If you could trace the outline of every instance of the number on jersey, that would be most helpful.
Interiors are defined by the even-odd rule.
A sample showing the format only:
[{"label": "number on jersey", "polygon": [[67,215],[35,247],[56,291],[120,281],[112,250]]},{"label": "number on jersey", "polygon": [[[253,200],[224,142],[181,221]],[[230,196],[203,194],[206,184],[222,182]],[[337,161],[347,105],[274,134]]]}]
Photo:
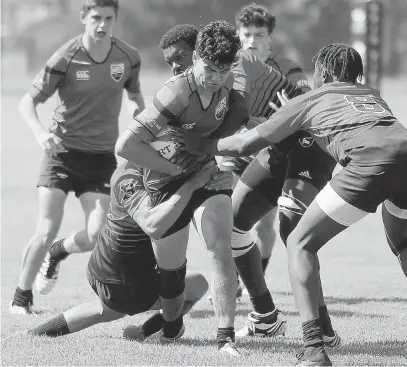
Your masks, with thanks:
[{"label": "number on jersey", "polygon": [[368,112],[375,113],[381,113],[385,112],[385,109],[380,105],[376,102],[372,95],[356,96],[350,95],[346,95],[344,98],[354,108],[358,111],[364,113]]}]

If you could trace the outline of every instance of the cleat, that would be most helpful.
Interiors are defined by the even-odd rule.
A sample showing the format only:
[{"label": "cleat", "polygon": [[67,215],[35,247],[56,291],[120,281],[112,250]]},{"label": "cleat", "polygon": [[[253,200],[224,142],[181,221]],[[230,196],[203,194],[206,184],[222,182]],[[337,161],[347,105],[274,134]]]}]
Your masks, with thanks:
[{"label": "cleat", "polygon": [[330,336],[323,335],[323,338],[324,346],[329,348],[333,348],[337,347],[341,345],[341,338],[335,330],[334,331],[334,336],[330,337]]},{"label": "cleat", "polygon": [[279,310],[277,308],[271,312],[266,314],[261,314],[254,311],[250,312],[248,316],[248,321],[246,326],[236,332],[236,337],[258,336],[259,337],[273,337],[277,336],[282,335],[284,336],[287,329],[287,324],[286,320]]},{"label": "cleat", "polygon": [[323,347],[318,348],[316,347],[307,347],[309,348],[304,348],[304,350],[296,355],[298,360],[296,364],[298,366],[332,366],[332,363],[329,357]]},{"label": "cleat", "polygon": [[218,350],[222,353],[226,353],[235,357],[241,357],[242,355],[242,354],[237,348],[234,342],[229,338],[227,338],[228,341]]},{"label": "cleat", "polygon": [[142,326],[130,325],[128,325],[123,331],[123,337],[130,340],[135,340],[141,342],[145,340],[146,338]]},{"label": "cleat", "polygon": [[58,278],[60,265],[60,260],[56,260],[52,259],[49,252],[45,255],[45,258],[38,273],[36,279],[36,287],[39,293],[43,295],[46,295],[51,292],[55,285]]},{"label": "cleat", "polygon": [[185,332],[185,328],[184,324],[183,324],[180,330],[176,336],[172,337],[167,337],[163,335],[165,334],[161,334],[160,338],[160,342],[165,343],[172,343],[176,341],[181,338],[184,334]]},{"label": "cleat", "polygon": [[14,315],[36,315],[37,313],[36,311],[32,309],[32,307],[33,303],[31,302],[26,305],[20,306],[22,305],[15,305],[12,301],[9,307],[9,312]]}]

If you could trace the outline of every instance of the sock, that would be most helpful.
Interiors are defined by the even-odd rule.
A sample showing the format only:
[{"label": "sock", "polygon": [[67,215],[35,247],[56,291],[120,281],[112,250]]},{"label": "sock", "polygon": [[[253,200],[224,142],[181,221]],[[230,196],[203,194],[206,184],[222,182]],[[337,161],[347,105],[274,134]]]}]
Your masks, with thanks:
[{"label": "sock", "polygon": [[17,286],[14,296],[12,304],[18,306],[22,306],[33,305],[33,294],[31,289],[29,290],[23,290]]},{"label": "sock", "polygon": [[163,327],[164,319],[161,313],[159,313],[154,315],[145,322],[142,326],[143,332],[146,337],[148,337],[156,333],[162,329]]},{"label": "sock", "polygon": [[262,258],[262,265],[263,273],[265,273],[268,265],[269,263],[270,257],[266,257],[268,258]]},{"label": "sock", "polygon": [[163,332],[165,337],[169,338],[173,338],[178,334],[182,327],[183,323],[183,315],[181,314],[178,318],[172,321],[166,321],[163,317]]},{"label": "sock", "polygon": [[70,333],[66,320],[63,314],[60,314],[52,319],[40,325],[33,329],[29,330],[28,334],[35,335],[44,335],[52,337],[56,337],[68,334]]},{"label": "sock", "polygon": [[304,347],[322,347],[323,345],[321,325],[321,322],[319,318],[302,323],[303,335],[304,343]]},{"label": "sock", "polygon": [[55,242],[51,247],[49,251],[50,255],[52,259],[60,261],[63,260],[69,255],[65,249],[63,245],[64,238],[60,240]]},{"label": "sock", "polygon": [[267,292],[259,296],[250,297],[253,306],[255,311],[261,314],[263,314],[271,312],[275,309],[275,306],[273,300],[269,291],[267,289]]},{"label": "sock", "polygon": [[325,305],[319,307],[319,317],[321,321],[321,326],[323,334],[330,337],[334,336],[334,332],[332,326],[329,314],[328,313],[327,306]]},{"label": "sock", "polygon": [[234,327],[228,327],[226,328],[218,328],[217,331],[217,343],[218,349],[221,349],[224,345],[230,341],[235,342],[235,336]]}]

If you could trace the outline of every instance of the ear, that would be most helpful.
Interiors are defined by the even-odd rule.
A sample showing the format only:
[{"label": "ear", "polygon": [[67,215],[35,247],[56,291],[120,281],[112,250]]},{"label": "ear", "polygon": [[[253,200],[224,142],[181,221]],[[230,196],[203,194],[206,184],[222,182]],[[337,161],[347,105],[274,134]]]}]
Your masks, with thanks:
[{"label": "ear", "polygon": [[192,60],[194,65],[195,65],[198,59],[198,56],[196,51],[194,49],[192,56]]},{"label": "ear", "polygon": [[81,22],[84,24],[86,24],[86,16],[84,12],[82,10],[80,13]]},{"label": "ear", "polygon": [[326,70],[322,70],[322,81],[323,83],[327,83],[332,82],[332,77],[328,74]]}]

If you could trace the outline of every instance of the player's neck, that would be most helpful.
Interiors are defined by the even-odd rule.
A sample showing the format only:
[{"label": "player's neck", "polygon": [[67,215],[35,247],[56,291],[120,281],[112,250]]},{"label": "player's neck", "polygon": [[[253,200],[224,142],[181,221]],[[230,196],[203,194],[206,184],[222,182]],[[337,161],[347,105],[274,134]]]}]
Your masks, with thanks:
[{"label": "player's neck", "polygon": [[82,41],[85,48],[89,55],[94,61],[99,62],[103,62],[107,57],[109,53],[112,46],[112,41],[110,37],[106,37],[105,39],[101,40],[95,40],[91,37],[85,33],[82,37]]}]

